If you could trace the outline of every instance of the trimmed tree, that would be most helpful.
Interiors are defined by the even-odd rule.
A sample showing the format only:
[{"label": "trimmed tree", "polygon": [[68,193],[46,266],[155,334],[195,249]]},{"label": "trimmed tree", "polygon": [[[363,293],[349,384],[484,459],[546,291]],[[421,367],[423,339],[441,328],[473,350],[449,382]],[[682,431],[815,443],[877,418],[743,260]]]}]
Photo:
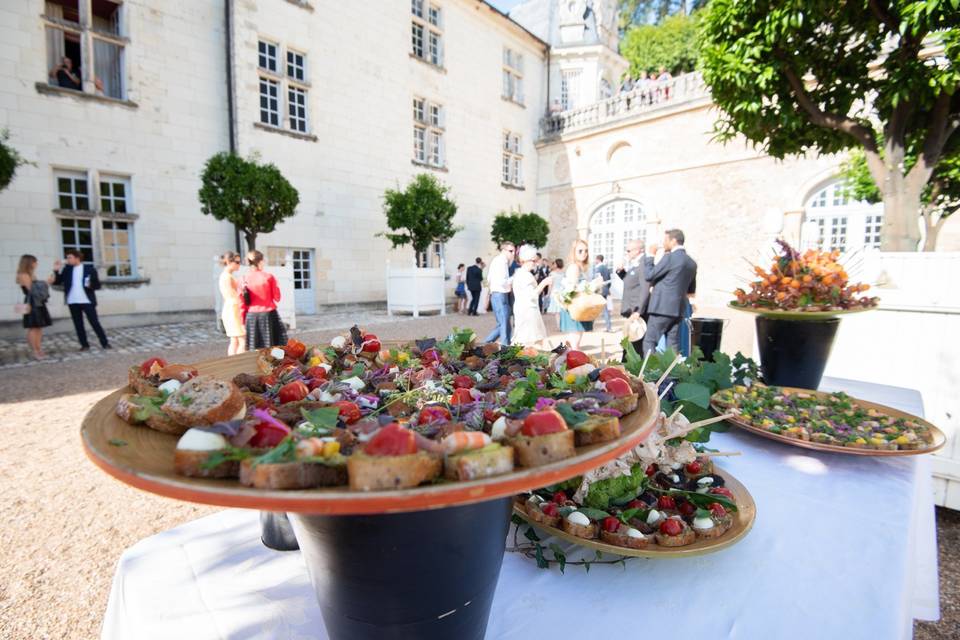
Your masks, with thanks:
[{"label": "trimmed tree", "polygon": [[463,228],[452,224],[457,211],[457,205],[449,196],[450,188],[438,181],[433,175],[424,173],[416,175],[403,190],[389,189],[385,191],[383,209],[387,219],[387,225],[392,232],[377,233],[376,237],[386,237],[391,243],[392,248],[410,244],[414,249],[418,268],[423,265],[421,259],[433,242],[446,242]]},{"label": "trimmed tree", "polygon": [[260,164],[253,159],[245,159],[235,154],[221,152],[211,157],[206,163],[201,177],[202,186],[198,193],[202,213],[231,222],[244,234],[248,249],[255,250],[257,234],[273,232],[277,225],[285,219],[294,215],[299,201],[298,192],[286,179],[274,164]]},{"label": "trimmed tree", "polygon": [[12,146],[8,145],[9,133],[6,129],[0,131],[0,191],[6,189],[15,177],[17,168],[27,163]]},{"label": "trimmed tree", "polygon": [[[960,13],[952,0],[872,0],[862,3],[821,0],[788,0],[772,3],[749,0],[712,0],[701,21],[701,64],[705,81],[721,114],[715,125],[716,137],[724,142],[740,134],[776,158],[817,150],[828,154],[858,148],[885,204],[881,248],[887,251],[914,251],[918,249],[920,208],[923,195],[960,122]],[[911,146],[916,149],[916,161],[908,163]]]},{"label": "trimmed tree", "polygon": [[697,59],[697,17],[680,14],[668,17],[659,25],[646,24],[630,27],[620,45],[621,53],[630,63],[630,72],[633,77],[637,77],[640,71],[657,71],[662,65],[672,74],[689,72],[695,70]]},{"label": "trimmed tree", "polygon": [[509,241],[517,247],[527,244],[537,247],[542,247],[546,245],[549,232],[549,224],[544,218],[533,212],[525,213],[501,213],[496,216],[493,223],[491,233],[492,239],[498,246],[505,242]]}]

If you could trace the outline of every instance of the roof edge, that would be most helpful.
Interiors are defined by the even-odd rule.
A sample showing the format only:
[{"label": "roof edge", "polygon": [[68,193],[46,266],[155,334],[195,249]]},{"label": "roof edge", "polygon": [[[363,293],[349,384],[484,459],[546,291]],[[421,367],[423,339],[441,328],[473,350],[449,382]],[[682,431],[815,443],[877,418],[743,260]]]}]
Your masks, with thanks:
[{"label": "roof edge", "polygon": [[549,43],[541,39],[521,24],[512,18],[506,13],[500,10],[489,2],[488,0],[477,0],[478,3],[483,5],[496,14],[500,16],[525,33],[531,38],[542,45],[546,49],[551,49]]}]

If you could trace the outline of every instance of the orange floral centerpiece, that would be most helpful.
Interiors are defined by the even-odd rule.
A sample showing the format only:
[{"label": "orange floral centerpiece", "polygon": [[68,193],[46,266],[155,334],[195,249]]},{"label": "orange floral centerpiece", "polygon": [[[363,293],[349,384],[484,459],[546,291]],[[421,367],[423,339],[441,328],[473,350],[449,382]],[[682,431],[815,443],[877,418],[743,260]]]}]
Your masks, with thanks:
[{"label": "orange floral centerpiece", "polygon": [[861,295],[871,287],[863,283],[850,283],[848,275],[843,265],[839,262],[840,252],[811,249],[801,253],[782,240],[776,240],[781,249],[768,270],[754,265],[754,272],[758,279],[751,283],[749,292],[740,287],[735,291],[736,301],[730,304],[735,307],[760,310],[800,312],[838,312],[876,308],[880,298]]}]

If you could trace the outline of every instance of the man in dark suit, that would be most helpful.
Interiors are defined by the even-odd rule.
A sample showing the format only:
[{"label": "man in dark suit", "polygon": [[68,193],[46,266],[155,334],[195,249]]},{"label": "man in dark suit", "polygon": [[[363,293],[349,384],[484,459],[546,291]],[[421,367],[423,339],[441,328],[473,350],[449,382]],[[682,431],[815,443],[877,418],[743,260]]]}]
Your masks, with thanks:
[{"label": "man in dark suit", "polygon": [[644,259],[645,277],[653,287],[648,306],[647,331],[643,340],[643,351],[654,350],[661,337],[666,335],[668,347],[679,353],[679,325],[683,315],[688,295],[695,294],[697,265],[686,253],[684,246],[684,233],[677,229],[672,229],[665,232],[664,239],[664,254],[659,263],[654,264],[654,256],[660,247],[651,245]]},{"label": "man in dark suit", "polygon": [[475,259],[475,264],[467,268],[465,278],[466,286],[470,293],[471,297],[468,311],[468,315],[476,316],[477,314],[479,300],[482,287],[483,275],[481,265],[482,261],[479,257]]},{"label": "man in dark suit", "polygon": [[[617,272],[618,277],[623,281],[623,292],[621,306],[621,315],[627,319],[628,323],[641,318],[646,319],[647,309],[650,293],[650,285],[645,276],[646,271],[643,262],[643,247],[640,240],[633,240],[626,246],[627,262]],[[642,336],[631,343],[634,349],[639,353],[643,353]],[[626,357],[624,353],[624,362]]]},{"label": "man in dark suit", "polygon": [[59,260],[54,263],[54,279],[53,284],[63,286],[66,302],[68,306],[82,351],[89,350],[89,345],[83,321],[84,314],[105,350],[112,348],[99,321],[96,309],[96,292],[101,286],[96,269],[91,265],[83,263],[83,256],[80,251],[72,249],[66,252],[67,265],[62,268]]}]

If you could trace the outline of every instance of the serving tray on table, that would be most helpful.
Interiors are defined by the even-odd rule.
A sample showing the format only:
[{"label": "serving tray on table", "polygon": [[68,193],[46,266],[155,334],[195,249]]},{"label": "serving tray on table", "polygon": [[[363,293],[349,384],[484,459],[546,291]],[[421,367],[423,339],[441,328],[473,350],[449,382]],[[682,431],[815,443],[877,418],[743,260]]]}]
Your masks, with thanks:
[{"label": "serving tray on table", "polygon": [[[943,447],[946,441],[946,435],[933,424],[921,418],[894,408],[849,396],[851,401],[866,409],[874,409],[887,416],[915,421],[927,427],[933,435],[933,442],[924,447],[913,449],[887,450],[851,447],[803,440],[771,432],[761,427],[756,426],[736,414],[726,421],[741,429],[769,439],[800,448],[852,455],[884,457],[920,455],[934,452]],[[803,393],[822,398],[830,397],[831,393],[792,387],[778,387],[789,393]],[[720,415],[734,407],[718,403],[715,394],[711,399],[711,408]]]},{"label": "serving tray on table", "polygon": [[650,558],[669,558],[690,557],[712,553],[736,544],[751,530],[756,518],[756,505],[753,498],[744,485],[727,471],[715,467],[714,474],[724,477],[724,486],[733,492],[738,510],[733,514],[734,520],[732,527],[721,536],[716,538],[698,539],[692,544],[681,547],[664,547],[652,543],[647,549],[634,549],[606,543],[599,539],[587,539],[569,534],[560,528],[552,527],[533,521],[515,501],[514,513],[532,526],[545,532],[549,535],[580,546],[613,555]]}]

